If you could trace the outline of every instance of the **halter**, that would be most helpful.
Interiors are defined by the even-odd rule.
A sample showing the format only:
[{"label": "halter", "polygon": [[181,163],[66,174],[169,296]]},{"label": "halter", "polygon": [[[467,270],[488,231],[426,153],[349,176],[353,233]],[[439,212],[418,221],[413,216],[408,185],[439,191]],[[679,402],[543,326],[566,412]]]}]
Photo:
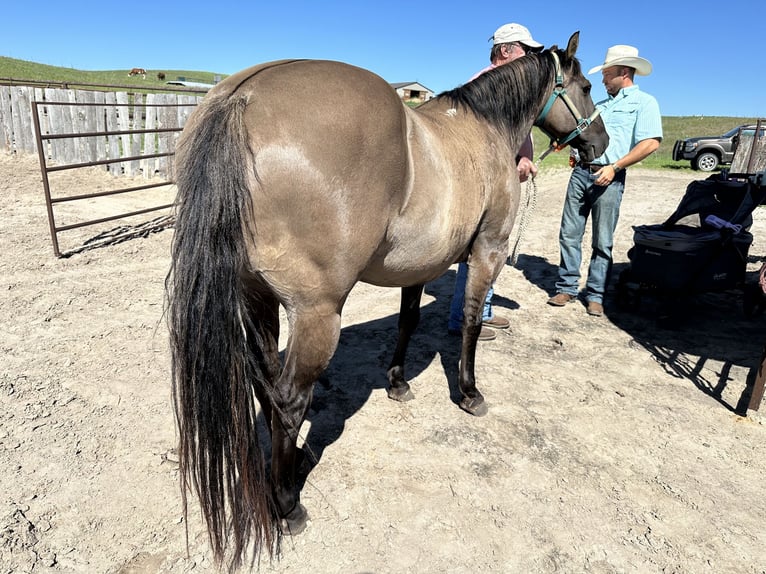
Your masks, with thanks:
[{"label": "halter", "polygon": [[[583,118],[579,111],[568,95],[564,87],[563,76],[559,59],[555,51],[551,51],[555,64],[556,82],[555,87],[548,99],[543,109],[538,116],[534,123],[538,127],[551,138],[550,146],[540,157],[538,161],[543,160],[552,150],[560,150],[589,127],[592,122],[597,118],[600,113],[599,109],[595,109],[589,117]],[[577,121],[577,126],[569,135],[559,142],[543,127],[543,123],[557,98],[561,98]]]}]

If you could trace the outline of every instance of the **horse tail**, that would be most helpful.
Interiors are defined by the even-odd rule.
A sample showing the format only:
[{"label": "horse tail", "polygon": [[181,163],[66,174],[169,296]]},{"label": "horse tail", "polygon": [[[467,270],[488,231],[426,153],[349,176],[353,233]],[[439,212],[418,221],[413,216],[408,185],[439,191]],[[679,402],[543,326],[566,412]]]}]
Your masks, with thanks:
[{"label": "horse tail", "polygon": [[246,246],[252,215],[248,170],[253,162],[243,118],[247,100],[245,96],[223,95],[203,102],[178,145],[176,180],[178,190],[171,267],[166,283],[172,368],[172,392],[179,433],[179,465],[184,517],[188,509],[187,492],[197,493],[216,560],[221,563],[228,547],[234,551],[229,567],[237,569],[248,546],[253,543],[254,559],[266,548],[271,556],[278,552],[281,533],[257,431],[255,391],[268,395],[269,379],[265,372],[260,331],[247,299],[242,277],[248,269]]}]

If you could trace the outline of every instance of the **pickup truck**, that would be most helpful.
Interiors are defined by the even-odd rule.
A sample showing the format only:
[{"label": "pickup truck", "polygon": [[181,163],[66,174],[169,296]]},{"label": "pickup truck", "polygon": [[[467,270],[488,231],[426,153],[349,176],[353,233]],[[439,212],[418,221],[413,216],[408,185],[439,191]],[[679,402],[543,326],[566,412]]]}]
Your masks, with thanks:
[{"label": "pickup truck", "polygon": [[[740,132],[755,135],[756,125],[743,125],[738,126],[719,136],[706,136],[689,138],[676,141],[673,148],[673,161],[690,160],[692,169],[708,172],[712,171],[722,164],[730,164],[733,158]],[[766,127],[761,126],[759,137],[763,137]]]}]

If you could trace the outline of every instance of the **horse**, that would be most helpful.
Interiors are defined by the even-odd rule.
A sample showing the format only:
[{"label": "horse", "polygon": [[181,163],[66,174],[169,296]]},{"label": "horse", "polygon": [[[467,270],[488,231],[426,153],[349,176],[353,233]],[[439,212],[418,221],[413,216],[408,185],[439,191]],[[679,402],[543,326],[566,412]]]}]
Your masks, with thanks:
[{"label": "horse", "polygon": [[[406,349],[420,318],[419,305],[425,282],[436,279],[457,261],[469,261],[459,373],[460,408],[479,417],[488,411],[475,381],[474,360],[484,297],[506,261],[508,241],[519,202],[520,186],[514,158],[535,123],[559,143],[575,145],[584,161],[591,161],[605,150],[608,138],[575,54],[580,36],[575,32],[564,51],[555,46],[498,67],[415,108],[405,106],[387,82],[371,72],[339,62],[315,60],[284,60],[257,65],[232,75],[211,90],[189,118],[177,146],[175,228],[165,288],[172,368],[172,394],[179,435],[180,480],[185,514],[190,493],[198,496],[215,559],[239,567],[248,548],[278,556],[282,536],[300,533],[309,517],[300,499],[296,470],[302,454],[295,444],[311,400],[314,384],[328,365],[338,343],[343,305],[356,282],[401,288],[398,340],[387,372],[389,397],[400,402],[413,398],[404,368]],[[258,437],[257,416],[262,416],[271,436],[270,470]],[[286,312],[289,335],[282,359],[278,348],[280,304]]]}]

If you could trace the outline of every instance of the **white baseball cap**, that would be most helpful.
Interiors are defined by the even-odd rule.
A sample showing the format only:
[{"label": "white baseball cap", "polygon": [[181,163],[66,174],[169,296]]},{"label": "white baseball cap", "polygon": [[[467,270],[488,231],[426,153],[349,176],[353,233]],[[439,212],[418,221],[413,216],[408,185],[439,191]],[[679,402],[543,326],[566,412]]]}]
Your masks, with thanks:
[{"label": "white baseball cap", "polygon": [[515,42],[520,43],[530,48],[537,49],[543,48],[543,45],[533,39],[528,29],[523,25],[516,23],[510,23],[502,26],[496,30],[494,34],[490,39],[493,40],[493,45]]}]

